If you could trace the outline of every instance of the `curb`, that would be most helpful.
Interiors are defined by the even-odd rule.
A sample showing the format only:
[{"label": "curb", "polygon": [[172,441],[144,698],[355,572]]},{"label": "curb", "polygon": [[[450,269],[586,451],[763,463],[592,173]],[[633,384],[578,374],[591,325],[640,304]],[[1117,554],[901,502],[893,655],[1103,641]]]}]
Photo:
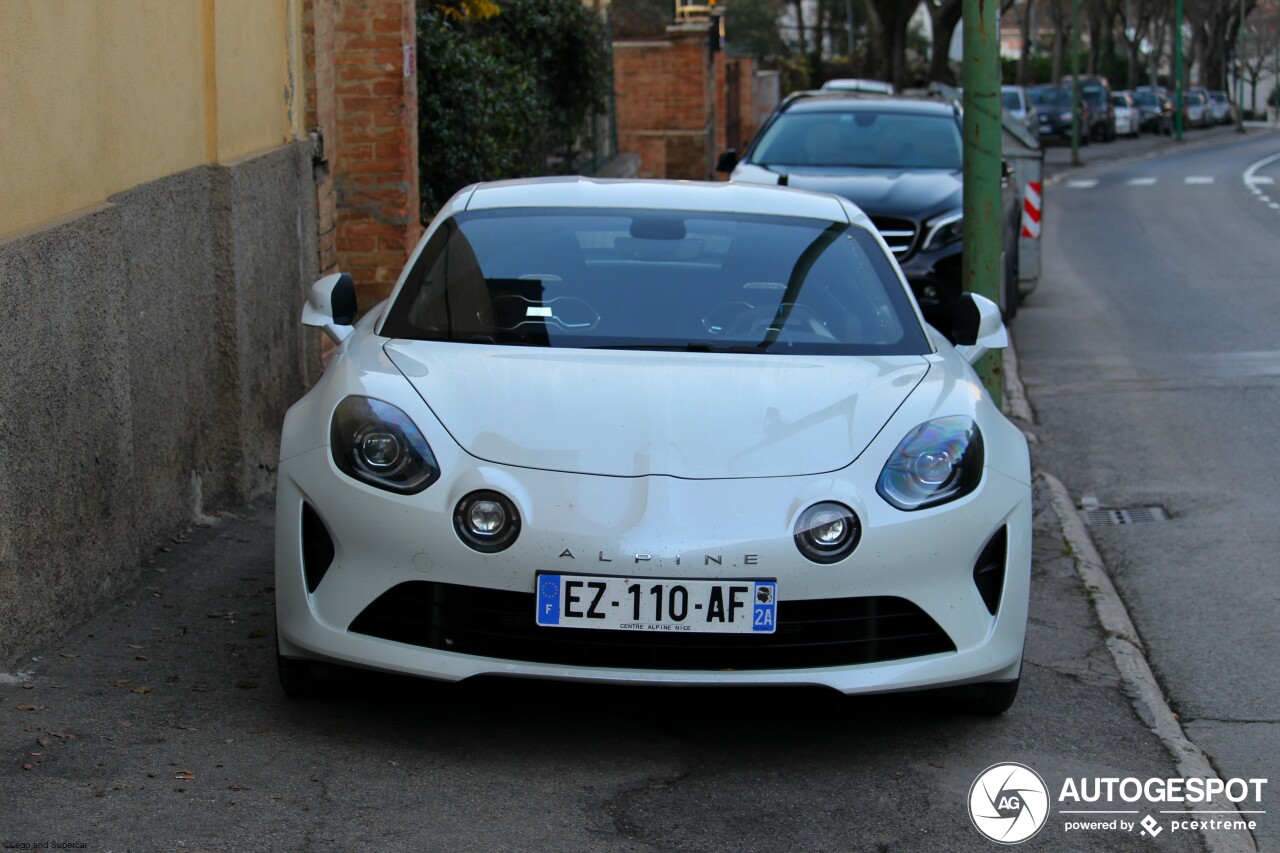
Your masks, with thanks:
[{"label": "curb", "polygon": [[[1066,541],[1072,551],[1078,575],[1091,600],[1097,618],[1104,632],[1107,645],[1135,711],[1157,736],[1174,760],[1177,771],[1183,778],[1220,779],[1205,753],[1188,738],[1151,670],[1142,641],[1093,541],[1064,484],[1054,474],[1038,469],[1035,474],[1049,493]],[[1034,423],[1034,417],[1018,372],[1018,360],[1012,344],[1003,351],[1004,367],[1005,412],[1029,425]],[[1254,838],[1248,831],[1201,828],[1200,832],[1210,853],[1258,853]],[[1234,803],[1227,802],[1232,814],[1222,815],[1226,820],[1243,819]],[[1023,430],[1033,443],[1039,440],[1023,426]]]}]

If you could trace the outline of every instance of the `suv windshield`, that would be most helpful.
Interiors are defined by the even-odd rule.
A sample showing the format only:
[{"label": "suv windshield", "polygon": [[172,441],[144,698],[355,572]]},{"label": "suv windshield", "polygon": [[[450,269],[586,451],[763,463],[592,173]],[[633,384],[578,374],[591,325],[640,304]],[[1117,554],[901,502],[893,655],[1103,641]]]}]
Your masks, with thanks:
[{"label": "suv windshield", "polygon": [[382,334],[394,338],[545,347],[585,347],[821,354],[922,354],[931,351],[905,291],[883,249],[868,230],[846,223],[800,218],[678,211],[532,208],[461,212],[440,225],[416,260],[382,327]]},{"label": "suv windshield", "polygon": [[1065,87],[1043,87],[1031,89],[1029,93],[1032,101],[1037,106],[1058,107],[1069,109],[1072,103],[1072,93],[1070,89]]},{"label": "suv windshield", "polygon": [[1082,100],[1091,105],[1095,106],[1104,104],[1106,97],[1105,92],[1102,86],[1095,84],[1081,84],[1080,88]]},{"label": "suv windshield", "polygon": [[889,168],[935,168],[952,170],[961,168],[961,138],[958,124],[951,115],[866,111],[852,112],[820,112],[784,113],[770,126],[754,149],[749,162],[758,165]]}]

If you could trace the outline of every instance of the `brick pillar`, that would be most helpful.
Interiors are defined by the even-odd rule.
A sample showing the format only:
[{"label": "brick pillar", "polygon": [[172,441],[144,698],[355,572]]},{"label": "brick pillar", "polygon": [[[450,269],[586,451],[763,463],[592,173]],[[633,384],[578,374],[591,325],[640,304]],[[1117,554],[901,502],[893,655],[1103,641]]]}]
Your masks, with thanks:
[{"label": "brick pillar", "polygon": [[335,144],[329,154],[336,199],[336,245],[339,267],[354,276],[362,310],[387,295],[422,231],[419,208],[417,102],[415,0],[332,0],[334,16]]},{"label": "brick pillar", "polygon": [[706,23],[673,25],[666,28],[666,38],[614,42],[615,89],[619,150],[640,155],[639,177],[705,179],[711,176],[716,157],[718,97],[722,90],[722,53],[711,54],[708,48]]}]

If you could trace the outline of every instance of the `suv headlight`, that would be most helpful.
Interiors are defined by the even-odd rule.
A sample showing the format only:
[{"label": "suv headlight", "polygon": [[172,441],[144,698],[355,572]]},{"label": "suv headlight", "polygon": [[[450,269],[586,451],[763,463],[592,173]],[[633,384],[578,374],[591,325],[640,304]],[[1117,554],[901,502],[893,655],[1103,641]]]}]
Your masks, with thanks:
[{"label": "suv headlight", "polygon": [[336,407],[331,424],[331,451],[336,466],[347,475],[375,487],[403,494],[412,494],[423,491],[440,477],[440,470],[426,439],[407,414],[389,403],[360,396],[348,396]]},{"label": "suv headlight", "polygon": [[952,501],[972,492],[981,480],[984,457],[983,441],[979,428],[970,417],[954,416],[929,421],[915,428],[901,441],[883,468],[876,486],[877,493],[889,503],[900,510],[913,511]]},{"label": "suv headlight", "polygon": [[921,247],[925,250],[940,247],[962,239],[963,209],[957,209],[944,214],[926,223],[926,237]]}]

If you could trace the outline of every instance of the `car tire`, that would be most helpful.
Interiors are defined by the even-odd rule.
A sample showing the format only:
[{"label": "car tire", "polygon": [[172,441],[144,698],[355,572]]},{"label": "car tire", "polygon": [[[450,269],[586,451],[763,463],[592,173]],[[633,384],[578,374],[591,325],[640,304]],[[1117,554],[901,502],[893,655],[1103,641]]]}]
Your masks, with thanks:
[{"label": "car tire", "polygon": [[956,709],[965,715],[994,717],[1004,714],[1013,706],[1020,684],[1020,678],[1007,682],[992,682],[958,688]]},{"label": "car tire", "polygon": [[344,685],[344,672],[343,668],[309,660],[287,658],[280,654],[277,646],[276,658],[278,678],[281,688],[286,695],[294,699],[314,699],[333,698],[341,692],[340,688]]},{"label": "car tire", "polygon": [[1004,253],[1002,292],[1000,300],[1001,311],[1003,320],[1007,323],[1013,319],[1017,314],[1019,302],[1019,267],[1016,246],[1013,251]]},{"label": "car tire", "polygon": [[310,661],[285,658],[277,652],[277,668],[280,685],[286,695],[295,699],[309,699],[322,698],[325,692]]}]

